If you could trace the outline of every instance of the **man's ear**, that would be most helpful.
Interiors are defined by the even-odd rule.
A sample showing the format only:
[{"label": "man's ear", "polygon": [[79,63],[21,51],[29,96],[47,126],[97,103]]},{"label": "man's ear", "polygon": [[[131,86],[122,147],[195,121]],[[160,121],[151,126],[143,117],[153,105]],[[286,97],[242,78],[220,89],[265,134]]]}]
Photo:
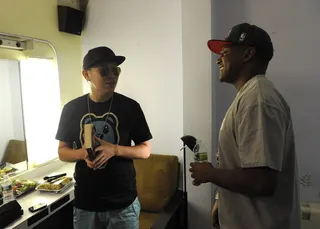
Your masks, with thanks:
[{"label": "man's ear", "polygon": [[254,56],[256,52],[256,51],[254,47],[250,47],[246,49],[244,53],[244,58],[243,62],[249,62]]},{"label": "man's ear", "polygon": [[88,71],[83,69],[82,72],[82,74],[86,80],[86,81],[90,81],[89,74],[88,76]]}]

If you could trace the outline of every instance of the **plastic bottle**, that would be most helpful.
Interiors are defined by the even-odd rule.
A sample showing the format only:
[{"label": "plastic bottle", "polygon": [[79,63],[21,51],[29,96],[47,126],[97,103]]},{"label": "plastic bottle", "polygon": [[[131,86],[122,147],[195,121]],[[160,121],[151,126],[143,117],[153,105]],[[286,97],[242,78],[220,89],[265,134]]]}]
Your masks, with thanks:
[{"label": "plastic bottle", "polygon": [[195,162],[207,162],[208,160],[208,156],[207,151],[201,140],[197,140],[196,145],[195,145],[193,150],[194,154],[194,158]]},{"label": "plastic bottle", "polygon": [[5,204],[11,201],[15,200],[15,199],[12,186],[12,182],[8,175],[4,175],[3,179],[1,183],[2,192],[3,198],[3,204]]}]

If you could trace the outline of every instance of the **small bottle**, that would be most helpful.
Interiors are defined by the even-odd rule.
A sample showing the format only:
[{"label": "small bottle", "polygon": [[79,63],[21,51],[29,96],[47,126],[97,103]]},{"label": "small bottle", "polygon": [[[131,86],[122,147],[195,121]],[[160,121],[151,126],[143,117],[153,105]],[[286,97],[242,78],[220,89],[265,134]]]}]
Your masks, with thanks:
[{"label": "small bottle", "polygon": [[196,145],[195,145],[193,150],[194,154],[194,158],[195,162],[207,162],[208,160],[207,150],[206,149],[203,144],[201,140],[197,140]]},{"label": "small bottle", "polygon": [[2,192],[3,198],[3,204],[5,204],[11,201],[15,200],[15,199],[12,186],[12,182],[8,175],[4,175],[3,179],[1,183]]}]

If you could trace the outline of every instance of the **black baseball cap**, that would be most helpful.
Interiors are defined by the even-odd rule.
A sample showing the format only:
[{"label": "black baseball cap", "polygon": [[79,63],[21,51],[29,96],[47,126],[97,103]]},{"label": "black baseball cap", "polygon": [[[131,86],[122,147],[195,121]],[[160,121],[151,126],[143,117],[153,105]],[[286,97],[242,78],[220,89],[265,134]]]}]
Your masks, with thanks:
[{"label": "black baseball cap", "polygon": [[100,46],[92,49],[88,51],[83,60],[83,69],[87,70],[90,68],[100,64],[113,62],[117,64],[115,65],[119,65],[122,64],[125,60],[126,58],[123,56],[116,56],[114,52],[109,48],[104,46]]},{"label": "black baseball cap", "polygon": [[237,45],[260,46],[264,46],[264,50],[266,48],[273,52],[273,47],[271,39],[267,32],[261,28],[257,26],[246,23],[242,23],[235,26],[229,31],[229,33],[225,39],[226,40],[215,40],[217,39],[210,40],[206,43],[211,51],[217,54],[220,54],[222,50],[225,45],[233,44]]}]

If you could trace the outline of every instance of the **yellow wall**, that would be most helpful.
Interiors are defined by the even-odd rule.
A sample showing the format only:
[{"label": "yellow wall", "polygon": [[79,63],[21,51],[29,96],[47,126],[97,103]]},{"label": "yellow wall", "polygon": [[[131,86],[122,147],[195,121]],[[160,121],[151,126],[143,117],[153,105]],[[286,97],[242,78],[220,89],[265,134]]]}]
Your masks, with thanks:
[{"label": "yellow wall", "polygon": [[58,56],[59,71],[60,79],[61,101],[63,104],[78,96],[83,94],[82,78],[81,73],[81,40],[80,36],[59,32],[58,27],[57,4],[57,0],[2,0],[0,10],[0,32],[9,33],[42,39],[49,41],[55,46]]}]

